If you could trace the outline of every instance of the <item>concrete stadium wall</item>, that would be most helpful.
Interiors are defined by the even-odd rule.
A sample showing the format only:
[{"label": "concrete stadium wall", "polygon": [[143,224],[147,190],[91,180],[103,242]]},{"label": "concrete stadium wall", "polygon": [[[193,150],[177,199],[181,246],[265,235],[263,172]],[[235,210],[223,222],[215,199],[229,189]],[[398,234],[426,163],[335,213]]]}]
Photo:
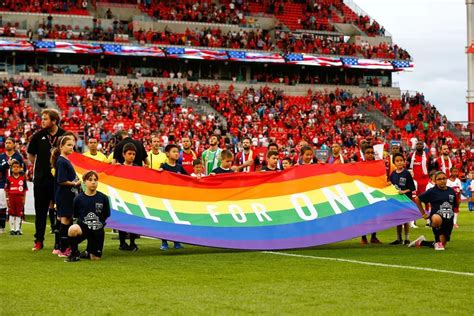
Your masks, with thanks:
[{"label": "concrete stadium wall", "polygon": [[[203,85],[212,85],[219,84],[222,89],[226,89],[232,84],[237,91],[241,91],[247,87],[259,88],[263,86],[267,86],[271,88],[280,89],[284,90],[287,95],[306,95],[309,89],[313,91],[332,91],[338,88],[351,92],[356,96],[365,95],[369,89],[374,92],[378,92],[387,95],[391,98],[401,98],[401,92],[399,88],[393,87],[372,87],[368,88],[353,86],[331,85],[321,85],[301,84],[294,86],[289,86],[284,84],[266,83],[235,82],[224,80],[209,80],[189,81],[180,79],[176,79],[152,77],[144,77],[137,79],[133,79],[123,76],[109,76],[99,79],[104,80],[110,79],[116,84],[125,85],[130,82],[135,83],[135,82],[142,83],[146,80],[165,84],[169,82],[176,83],[183,83],[185,82],[194,83],[198,82]],[[80,75],[67,75],[63,74],[43,75],[39,73],[21,73],[13,77],[18,78],[41,78],[55,85],[64,86],[78,86],[83,78],[89,78],[93,79],[95,77]]]},{"label": "concrete stadium wall", "polygon": [[[47,21],[48,14],[36,13],[8,12],[2,12],[1,15],[4,22],[9,22],[13,23],[18,22],[20,29],[31,29],[35,32],[40,24]],[[94,17],[92,16],[66,15],[53,15],[52,24],[67,25],[78,26],[83,30],[86,26],[92,29],[93,22],[92,21]],[[113,20],[100,19],[102,27],[105,29],[112,28]]]}]

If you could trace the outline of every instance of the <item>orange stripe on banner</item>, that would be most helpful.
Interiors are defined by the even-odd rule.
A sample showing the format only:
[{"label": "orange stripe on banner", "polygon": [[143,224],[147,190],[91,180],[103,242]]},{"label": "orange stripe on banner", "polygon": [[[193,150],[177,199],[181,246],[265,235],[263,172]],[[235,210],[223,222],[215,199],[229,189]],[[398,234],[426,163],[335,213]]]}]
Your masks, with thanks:
[{"label": "orange stripe on banner", "polygon": [[[298,166],[282,172],[273,173],[238,173],[222,175],[215,177],[208,177],[198,181],[182,175],[166,172],[158,173],[158,171],[139,167],[130,167],[116,166],[96,161],[78,154],[72,154],[70,159],[75,168],[91,169],[101,173],[120,178],[137,181],[145,183],[167,185],[171,183],[175,186],[183,187],[207,189],[211,186],[214,187],[233,189],[237,187],[242,188],[250,188],[265,183],[285,183],[289,180],[294,180],[311,179],[316,176],[334,174],[338,172],[343,175],[352,179],[362,176],[374,177],[386,176],[385,161],[364,162],[353,164],[322,164],[302,166]],[[232,181],[227,180],[232,177]]]},{"label": "orange stripe on banner", "polygon": [[[100,182],[118,189],[122,190],[150,196],[158,196],[162,198],[177,200],[196,201],[220,201],[229,199],[236,200],[240,200],[272,197],[300,193],[352,181],[356,179],[373,188],[380,189],[387,187],[387,183],[386,176],[374,177],[361,176],[356,178],[338,172],[325,175],[321,175],[302,179],[289,180],[284,183],[263,183],[257,186],[242,188],[237,187],[233,188],[224,188],[214,187],[210,185],[206,188],[187,187],[179,186],[147,183],[113,176],[103,173],[99,173]],[[76,166],[76,171],[82,175],[86,170]]]}]

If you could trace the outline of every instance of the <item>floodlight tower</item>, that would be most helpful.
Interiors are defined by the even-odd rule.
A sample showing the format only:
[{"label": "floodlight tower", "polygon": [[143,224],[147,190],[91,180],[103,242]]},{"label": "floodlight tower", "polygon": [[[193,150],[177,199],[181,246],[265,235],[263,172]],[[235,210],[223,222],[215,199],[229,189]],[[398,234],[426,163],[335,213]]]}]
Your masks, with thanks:
[{"label": "floodlight tower", "polygon": [[466,0],[467,18],[467,42],[468,50],[467,48],[468,71],[468,88],[467,92],[468,114],[468,125],[470,132],[471,140],[474,140],[474,0]]}]

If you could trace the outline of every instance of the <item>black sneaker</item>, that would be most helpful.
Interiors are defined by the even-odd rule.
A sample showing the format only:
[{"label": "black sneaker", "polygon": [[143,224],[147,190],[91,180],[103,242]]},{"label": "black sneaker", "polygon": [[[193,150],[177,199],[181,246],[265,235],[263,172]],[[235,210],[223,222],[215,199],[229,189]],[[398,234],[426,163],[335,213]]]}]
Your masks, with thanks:
[{"label": "black sneaker", "polygon": [[16,235],[23,235],[22,231],[16,231]]},{"label": "black sneaker", "polygon": [[15,236],[16,235],[16,231],[11,230],[10,233],[11,236]]},{"label": "black sneaker", "polygon": [[402,240],[398,240],[398,239],[390,243],[390,245],[398,245],[402,244]]},{"label": "black sneaker", "polygon": [[403,245],[408,245],[412,242],[409,240],[405,240],[403,243]]},{"label": "black sneaker", "polygon": [[124,251],[128,251],[132,250],[128,244],[123,244],[119,246],[119,250]]},{"label": "black sneaker", "polygon": [[135,244],[132,245],[132,243],[129,247],[129,250],[132,251],[138,251],[138,246]]},{"label": "black sneaker", "polygon": [[79,257],[82,259],[90,259],[90,254],[86,251],[84,251],[80,253]]},{"label": "black sneaker", "polygon": [[75,262],[80,261],[80,259],[79,255],[71,255],[67,257],[64,261],[65,262]]}]

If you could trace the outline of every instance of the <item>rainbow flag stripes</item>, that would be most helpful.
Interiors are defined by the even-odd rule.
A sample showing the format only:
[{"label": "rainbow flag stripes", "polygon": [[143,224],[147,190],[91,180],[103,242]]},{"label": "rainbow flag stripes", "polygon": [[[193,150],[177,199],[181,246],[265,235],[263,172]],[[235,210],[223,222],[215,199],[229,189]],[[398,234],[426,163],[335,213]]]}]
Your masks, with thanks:
[{"label": "rainbow flag stripes", "polygon": [[322,165],[300,166],[282,172],[252,173],[211,176],[198,180],[190,177],[138,167],[115,166],[99,162],[78,154],[73,154],[70,159],[79,175],[94,169],[99,175],[99,190],[109,197],[113,214],[107,223],[109,227],[148,236],[205,246],[240,249],[268,250],[310,247],[349,239],[398,225],[420,217],[417,206],[404,195],[399,195],[396,189],[387,184],[384,161],[339,165]]}]

